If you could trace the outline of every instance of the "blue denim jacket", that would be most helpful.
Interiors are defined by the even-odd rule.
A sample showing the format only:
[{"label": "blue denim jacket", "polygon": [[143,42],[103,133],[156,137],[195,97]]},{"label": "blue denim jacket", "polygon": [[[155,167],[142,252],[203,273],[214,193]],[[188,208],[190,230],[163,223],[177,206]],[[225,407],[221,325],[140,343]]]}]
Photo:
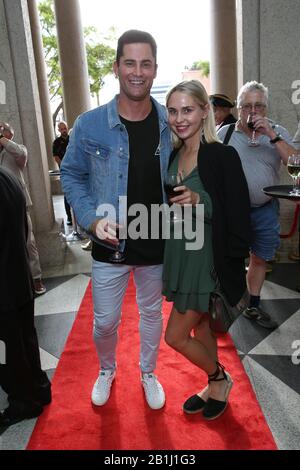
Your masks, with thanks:
[{"label": "blue denim jacket", "polygon": [[[63,159],[61,167],[61,179],[63,190],[75,214],[77,222],[87,231],[97,216],[97,207],[101,204],[112,204],[117,212],[119,196],[127,196],[129,154],[129,141],[126,127],[121,123],[118,112],[116,96],[113,100],[102,106],[82,114],[77,118],[72,131],[66,153]],[[156,101],[152,100],[158,112],[160,135],[160,141],[157,153],[160,161],[162,188],[164,177],[167,171],[169,158],[171,151],[171,141],[165,108]],[[165,198],[164,187],[163,192]]]}]

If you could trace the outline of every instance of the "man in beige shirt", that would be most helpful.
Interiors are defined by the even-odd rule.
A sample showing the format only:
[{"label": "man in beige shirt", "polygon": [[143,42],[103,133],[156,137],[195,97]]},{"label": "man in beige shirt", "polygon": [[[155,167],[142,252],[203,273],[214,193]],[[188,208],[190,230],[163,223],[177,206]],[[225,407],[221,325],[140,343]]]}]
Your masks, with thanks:
[{"label": "man in beige shirt", "polygon": [[7,123],[0,123],[0,166],[10,171],[20,182],[23,188],[26,200],[27,215],[28,223],[28,230],[27,247],[29,255],[31,273],[34,281],[34,290],[37,295],[45,294],[46,290],[41,278],[41,270],[38,252],[33,232],[32,223],[29,211],[32,203],[28,190],[26,186],[23,174],[24,169],[27,163],[27,151],[26,147],[13,141],[14,133],[13,127]]}]

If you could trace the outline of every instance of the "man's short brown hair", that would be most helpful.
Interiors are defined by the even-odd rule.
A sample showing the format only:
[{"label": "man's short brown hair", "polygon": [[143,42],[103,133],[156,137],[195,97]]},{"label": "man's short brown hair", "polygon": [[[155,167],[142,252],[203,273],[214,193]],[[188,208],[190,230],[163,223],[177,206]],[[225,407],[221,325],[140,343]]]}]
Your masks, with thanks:
[{"label": "man's short brown hair", "polygon": [[123,49],[126,44],[139,43],[145,43],[151,46],[152,53],[156,64],[157,52],[157,45],[154,39],[151,34],[143,31],[137,30],[128,30],[119,37],[117,48],[116,61],[119,66],[120,58],[123,54]]}]

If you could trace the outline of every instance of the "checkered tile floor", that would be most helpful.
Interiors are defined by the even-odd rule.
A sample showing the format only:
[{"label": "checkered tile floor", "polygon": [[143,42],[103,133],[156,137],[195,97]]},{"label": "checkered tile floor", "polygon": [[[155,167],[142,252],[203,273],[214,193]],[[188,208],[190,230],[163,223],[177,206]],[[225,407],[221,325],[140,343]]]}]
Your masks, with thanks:
[{"label": "checkered tile floor", "polygon": [[[255,323],[244,318],[239,318],[230,331],[246,371],[250,379],[264,414],[279,449],[300,449],[300,294],[295,287],[300,285],[300,264],[292,263],[288,264],[275,264],[273,272],[268,275],[262,291],[262,306],[280,325],[275,331],[265,329]],[[67,249],[72,251],[71,260],[84,257],[81,266],[75,266],[75,274],[61,275],[62,272],[70,272],[71,268],[68,262],[67,271],[59,271],[59,275],[55,276],[53,271],[50,278],[44,279],[47,290],[46,294],[36,299],[36,325],[39,337],[42,365],[51,379],[55,370],[86,288],[90,279],[90,270],[85,270],[90,264],[90,253],[83,252],[80,247],[80,242],[73,242]],[[10,450],[25,449],[35,424],[35,418],[13,425],[0,435],[0,450]],[[6,396],[0,387],[0,410],[7,406]],[[3,352],[0,347],[0,362],[3,362]]]}]

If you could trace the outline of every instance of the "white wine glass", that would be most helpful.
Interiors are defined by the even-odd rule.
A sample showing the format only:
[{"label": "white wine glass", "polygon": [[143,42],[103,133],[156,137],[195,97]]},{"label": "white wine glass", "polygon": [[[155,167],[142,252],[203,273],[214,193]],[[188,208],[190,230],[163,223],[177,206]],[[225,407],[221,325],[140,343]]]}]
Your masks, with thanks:
[{"label": "white wine glass", "polygon": [[288,157],[288,161],[287,168],[289,174],[293,179],[293,188],[291,192],[290,190],[290,195],[293,195],[300,196],[300,154],[293,154]]}]

